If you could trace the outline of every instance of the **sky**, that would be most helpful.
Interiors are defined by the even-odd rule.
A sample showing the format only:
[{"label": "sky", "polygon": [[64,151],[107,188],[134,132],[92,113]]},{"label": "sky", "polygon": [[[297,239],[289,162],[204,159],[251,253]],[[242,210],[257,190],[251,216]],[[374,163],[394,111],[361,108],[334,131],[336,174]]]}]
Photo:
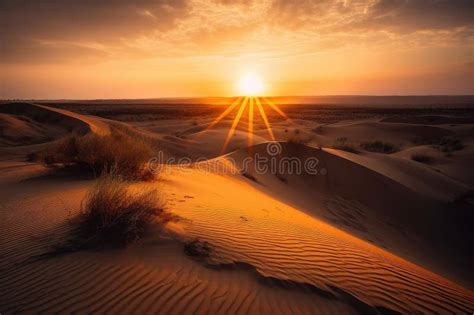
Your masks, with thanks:
[{"label": "sky", "polygon": [[164,97],[221,96],[239,95],[238,84],[240,78],[252,72],[262,80],[265,95],[426,95],[474,94],[474,0],[224,0],[106,0],[41,0],[1,0],[0,5],[0,98],[49,99],[145,98]]}]

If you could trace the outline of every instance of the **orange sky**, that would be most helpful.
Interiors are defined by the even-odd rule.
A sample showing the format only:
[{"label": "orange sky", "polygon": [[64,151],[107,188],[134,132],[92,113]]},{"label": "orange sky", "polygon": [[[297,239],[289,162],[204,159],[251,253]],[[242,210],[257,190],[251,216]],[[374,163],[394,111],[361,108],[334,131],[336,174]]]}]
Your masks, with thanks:
[{"label": "orange sky", "polygon": [[268,95],[318,95],[341,94],[393,95],[416,94],[474,94],[474,0],[269,0],[255,1],[233,0],[208,0],[70,1],[23,1],[3,0],[0,11],[1,35],[1,55],[0,98],[37,98],[46,99],[69,98],[137,98],[187,96],[230,96],[238,94],[237,83],[246,72],[255,72],[262,78]]}]

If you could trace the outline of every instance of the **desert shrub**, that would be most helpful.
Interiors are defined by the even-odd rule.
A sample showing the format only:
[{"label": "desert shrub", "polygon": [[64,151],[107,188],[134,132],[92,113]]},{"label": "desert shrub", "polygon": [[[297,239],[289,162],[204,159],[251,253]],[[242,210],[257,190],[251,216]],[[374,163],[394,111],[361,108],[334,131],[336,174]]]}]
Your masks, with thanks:
[{"label": "desert shrub", "polygon": [[317,134],[324,134],[324,132],[323,125],[320,125],[315,128],[311,130],[313,131],[313,132]]},{"label": "desert shrub", "polygon": [[353,153],[357,153],[359,152],[353,144],[349,143],[347,138],[345,137],[339,137],[341,138],[337,138],[332,147],[335,149],[342,150]]},{"label": "desert shrub", "polygon": [[412,154],[411,157],[411,159],[417,162],[424,163],[429,163],[433,160],[430,156],[422,154]]},{"label": "desert shrub", "polygon": [[116,172],[112,171],[101,175],[95,185],[87,194],[81,205],[81,210],[79,215],[74,239],[72,243],[74,248],[87,248],[103,246],[123,246],[139,240],[143,236],[147,226],[152,220],[156,216],[162,213],[161,202],[156,190],[141,190],[138,192],[132,192],[130,188],[130,183],[126,182]]},{"label": "desert shrub", "polygon": [[371,152],[381,153],[388,154],[393,153],[399,151],[399,147],[391,143],[378,140],[374,140],[376,141],[370,141],[361,143],[361,147],[365,150]]},{"label": "desert shrub", "polygon": [[442,139],[442,141],[437,145],[435,145],[436,148],[445,153],[450,153],[456,151],[462,150],[465,146],[459,139],[449,138],[446,137]]},{"label": "desert shrub", "polygon": [[442,152],[447,153],[452,153],[452,152],[461,150],[466,146],[458,139],[450,137],[438,136],[432,137],[418,137],[412,140],[416,145],[430,145]]},{"label": "desert shrub", "polygon": [[76,166],[85,171],[94,175],[100,174],[104,170],[109,170],[113,168],[117,174],[128,180],[149,179],[153,177],[152,172],[146,166],[146,162],[153,156],[154,150],[145,140],[134,137],[119,130],[115,129],[110,135],[102,136],[91,133],[83,135],[72,134],[58,141],[50,149],[40,153],[40,160],[47,165],[60,164],[68,166]]},{"label": "desert shrub", "polygon": [[287,140],[288,143],[299,144],[307,144],[312,140],[312,136],[302,133],[299,129],[295,129],[292,133],[288,135]]}]

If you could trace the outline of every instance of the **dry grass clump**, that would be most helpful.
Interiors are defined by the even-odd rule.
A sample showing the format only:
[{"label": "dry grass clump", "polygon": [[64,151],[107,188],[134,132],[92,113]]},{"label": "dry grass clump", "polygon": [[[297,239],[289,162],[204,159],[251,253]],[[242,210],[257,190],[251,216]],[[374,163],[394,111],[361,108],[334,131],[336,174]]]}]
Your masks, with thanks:
[{"label": "dry grass clump", "polygon": [[105,246],[123,246],[139,240],[144,235],[147,225],[152,221],[154,217],[162,213],[161,200],[155,190],[149,190],[134,192],[130,189],[130,183],[125,181],[113,171],[108,173],[104,173],[98,180],[94,187],[88,192],[82,204],[75,237],[73,243],[73,247],[80,248],[87,248]]},{"label": "dry grass clump", "polygon": [[417,162],[424,163],[426,164],[432,162],[433,159],[430,156],[422,154],[412,154],[411,157],[411,159]]},{"label": "dry grass clump", "polygon": [[399,147],[391,143],[383,141],[377,140],[374,141],[370,141],[361,143],[360,147],[367,151],[372,152],[380,153],[389,154],[396,152],[397,152],[401,149]]},{"label": "dry grass clump", "polygon": [[104,170],[109,170],[113,168],[117,174],[128,180],[141,180],[153,178],[152,172],[145,166],[154,153],[153,149],[145,140],[134,137],[116,129],[109,135],[107,136],[102,136],[91,133],[84,135],[80,135],[72,134],[58,141],[55,145],[45,152],[40,153],[40,160],[47,165],[60,164],[67,166],[75,166],[82,170],[95,175],[100,174]]},{"label": "dry grass clump", "polygon": [[344,137],[339,137],[341,138],[337,138],[332,147],[335,149],[341,150],[353,153],[360,153],[352,143],[348,142],[348,138]]}]

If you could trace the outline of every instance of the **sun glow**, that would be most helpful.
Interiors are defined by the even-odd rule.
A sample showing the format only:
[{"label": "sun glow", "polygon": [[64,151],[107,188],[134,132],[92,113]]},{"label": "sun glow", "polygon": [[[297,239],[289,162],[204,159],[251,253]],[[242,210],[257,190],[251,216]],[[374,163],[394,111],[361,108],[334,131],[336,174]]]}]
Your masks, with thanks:
[{"label": "sun glow", "polygon": [[[248,73],[240,79],[238,86],[239,91],[242,93],[242,96],[236,97],[220,115],[215,118],[203,131],[207,131],[213,128],[218,124],[223,122],[229,125],[229,129],[224,140],[221,152],[224,155],[237,130],[246,132],[247,136],[247,144],[250,149],[254,143],[254,131],[267,130],[268,136],[267,140],[276,141],[276,138],[271,126],[267,112],[269,110],[276,113],[287,122],[292,123],[291,119],[271,100],[261,94],[264,90],[264,86],[258,75],[252,73]],[[207,134],[202,132],[194,135],[197,138]],[[265,136],[259,132],[259,137]],[[239,127],[241,121],[243,124]]]},{"label": "sun glow", "polygon": [[240,79],[238,87],[240,92],[244,95],[247,96],[254,96],[261,95],[264,89],[264,86],[259,76],[254,73],[247,73]]}]

